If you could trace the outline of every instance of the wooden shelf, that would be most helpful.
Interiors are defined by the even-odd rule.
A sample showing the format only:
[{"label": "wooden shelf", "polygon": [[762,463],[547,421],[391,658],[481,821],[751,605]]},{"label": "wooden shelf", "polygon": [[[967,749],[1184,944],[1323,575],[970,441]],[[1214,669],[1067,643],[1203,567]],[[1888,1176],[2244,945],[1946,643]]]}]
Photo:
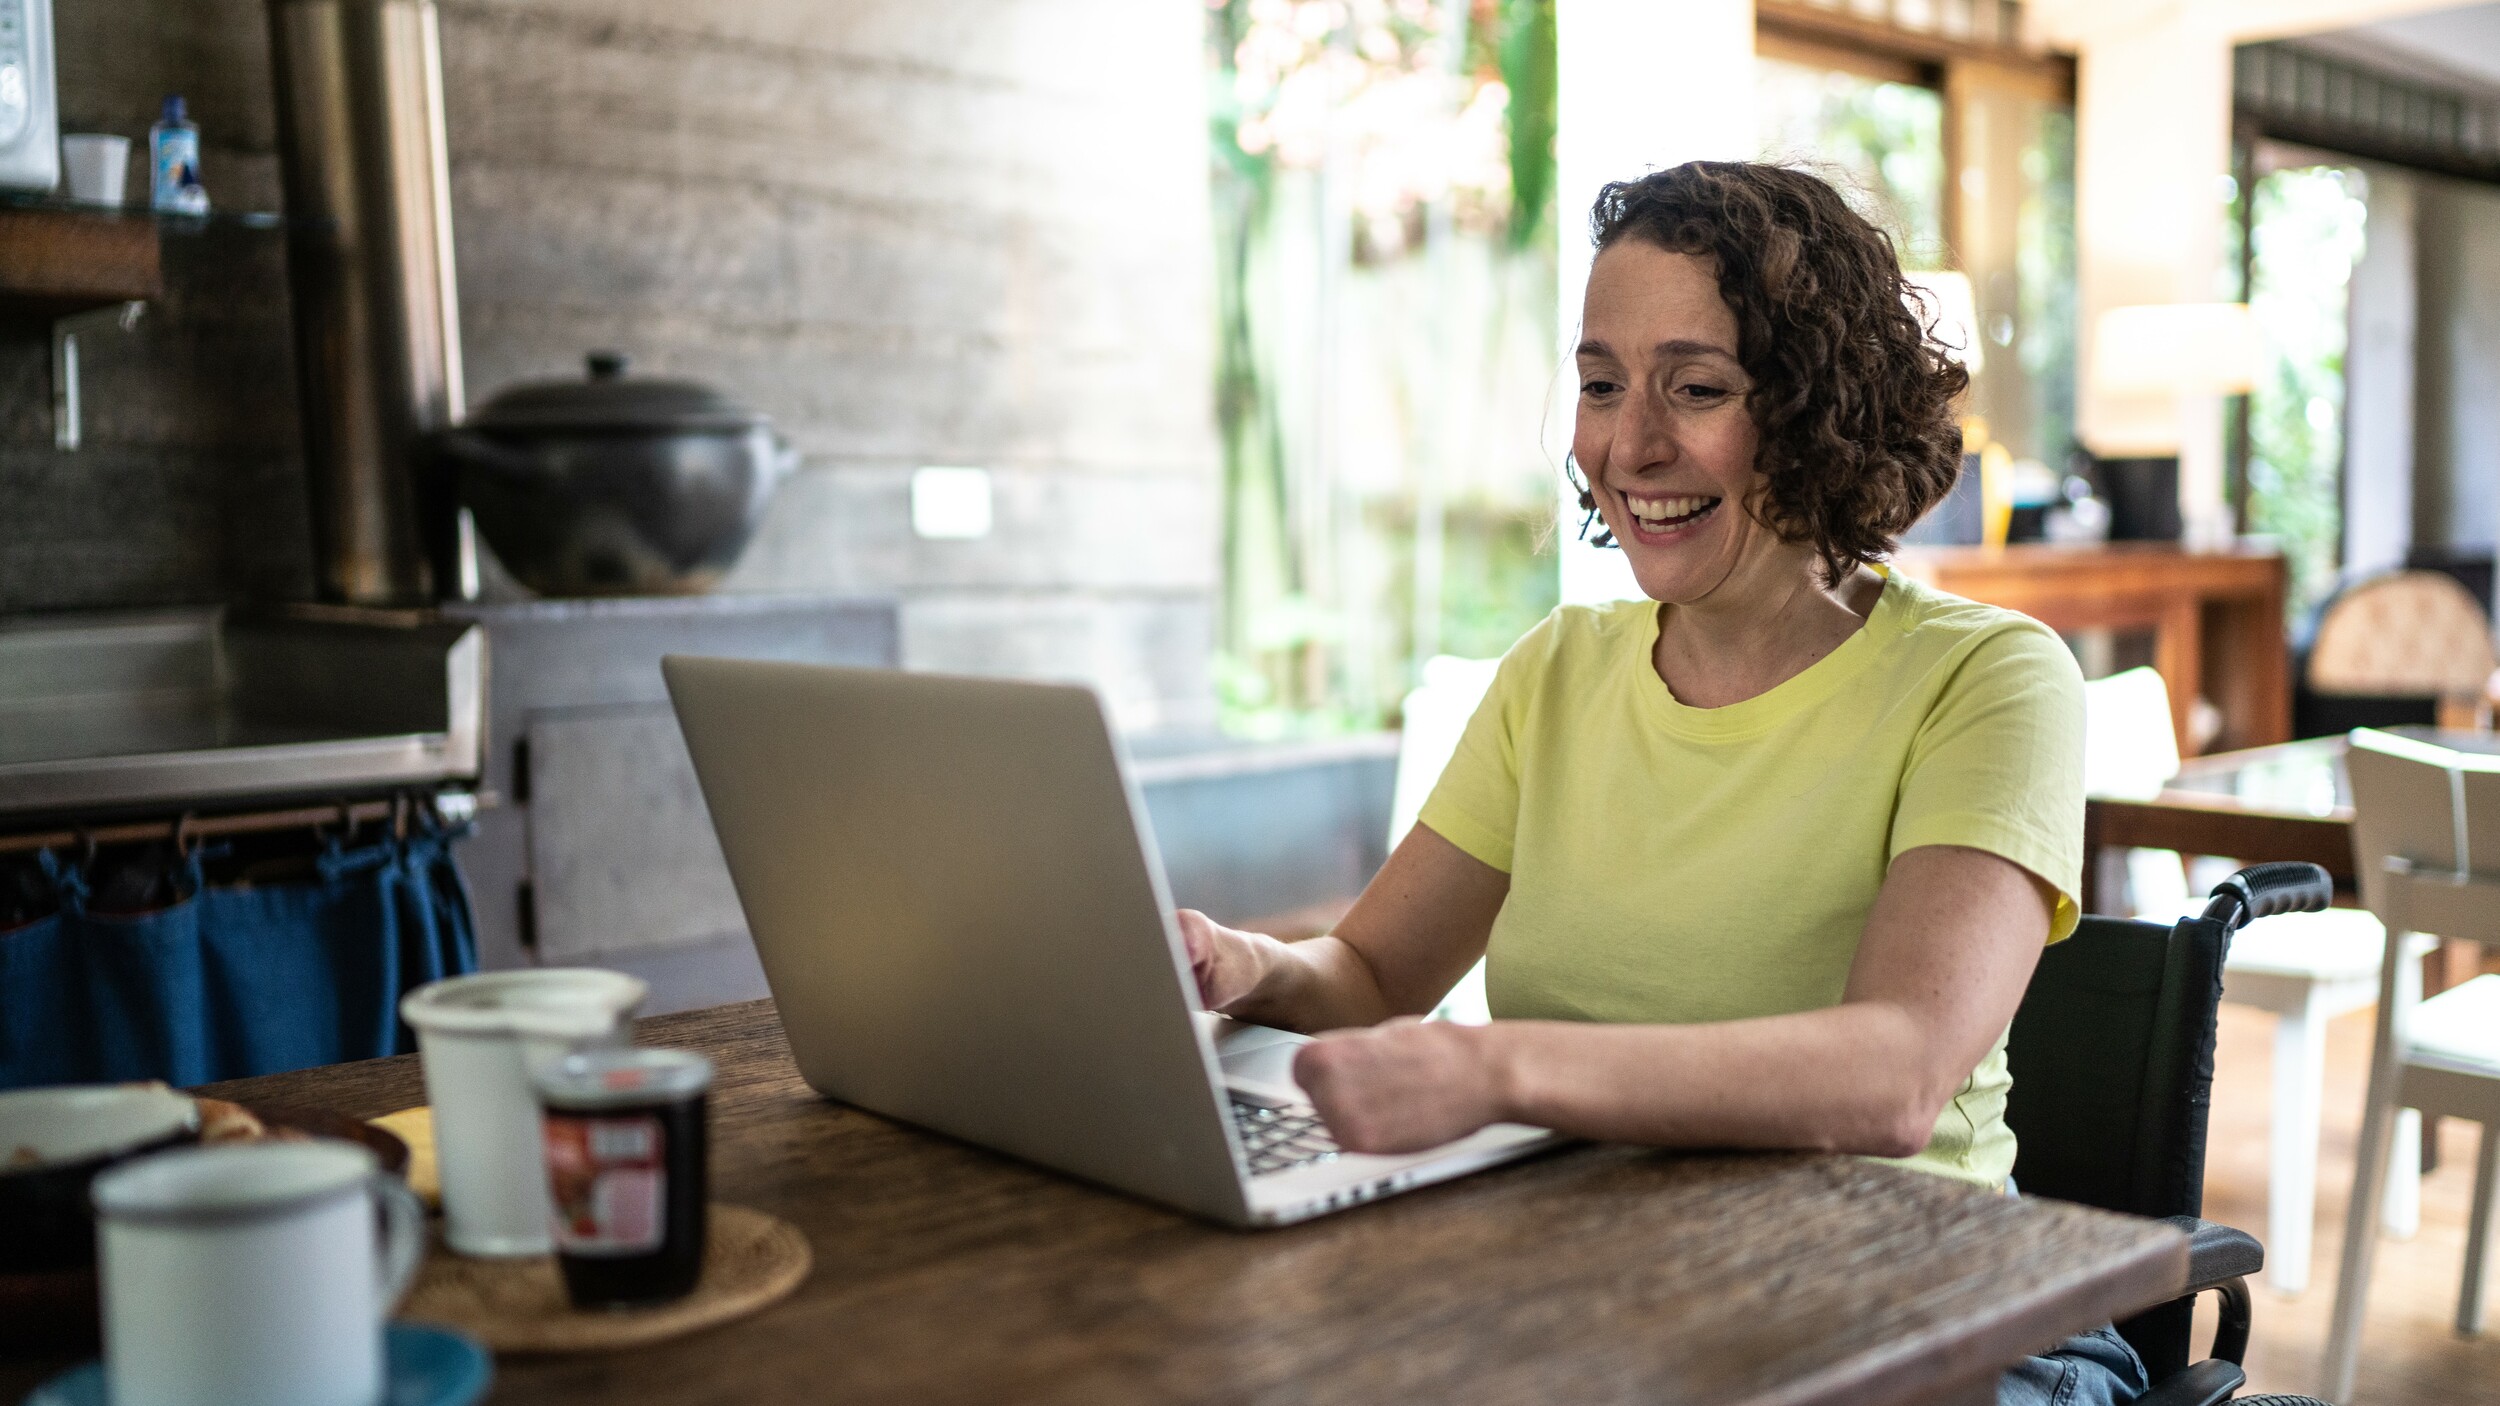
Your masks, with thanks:
[{"label": "wooden shelf", "polygon": [[130,301],[156,299],[162,292],[158,220],[150,213],[0,206],[0,318],[18,322],[47,323],[76,313]]}]

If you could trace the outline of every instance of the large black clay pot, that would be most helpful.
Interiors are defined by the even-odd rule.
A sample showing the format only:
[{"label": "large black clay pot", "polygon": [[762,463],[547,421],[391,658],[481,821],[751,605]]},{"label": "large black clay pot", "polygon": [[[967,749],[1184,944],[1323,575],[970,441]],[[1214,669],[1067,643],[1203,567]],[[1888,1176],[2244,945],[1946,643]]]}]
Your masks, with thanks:
[{"label": "large black clay pot", "polygon": [[586,381],[529,383],[500,392],[460,427],[436,436],[437,452],[487,542],[511,575],[541,595],[689,594],[709,590],[738,559],[774,490],[797,458],[765,417],[696,382],[630,377],[622,354],[592,353]]}]

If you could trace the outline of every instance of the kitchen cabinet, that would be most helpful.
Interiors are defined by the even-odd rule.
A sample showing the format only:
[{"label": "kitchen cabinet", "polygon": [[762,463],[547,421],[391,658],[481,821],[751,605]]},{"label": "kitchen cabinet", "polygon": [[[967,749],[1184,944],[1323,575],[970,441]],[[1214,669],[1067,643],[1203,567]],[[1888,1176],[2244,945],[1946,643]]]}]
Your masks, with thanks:
[{"label": "kitchen cabinet", "polygon": [[745,936],[743,917],[673,710],[668,704],[537,710],[528,722],[526,758],[533,933],[538,956],[548,964],[600,964],[630,955],[737,941]]},{"label": "kitchen cabinet", "polygon": [[763,994],[762,979],[668,700],[658,661],[671,653],[891,668],[899,661],[899,617],[892,601],[726,594],[694,597],[639,597],[445,605],[440,614],[484,629],[489,663],[483,787],[494,800],[458,853],[474,897],[481,962],[489,968],[587,963],[631,972],[653,983],[652,1011],[679,1009]]}]

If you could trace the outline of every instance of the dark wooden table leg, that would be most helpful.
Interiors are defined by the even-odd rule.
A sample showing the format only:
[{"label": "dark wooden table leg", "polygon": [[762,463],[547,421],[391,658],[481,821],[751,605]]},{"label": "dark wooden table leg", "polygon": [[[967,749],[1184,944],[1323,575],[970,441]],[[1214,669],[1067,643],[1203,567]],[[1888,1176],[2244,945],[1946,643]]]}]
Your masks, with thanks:
[{"label": "dark wooden table leg", "polygon": [[2169,690],[2178,749],[2183,758],[2201,753],[2213,739],[2197,739],[2192,726],[2195,702],[2204,695],[2202,615],[2195,597],[2183,597],[2173,601],[2159,613],[2155,627],[2154,666]]},{"label": "dark wooden table leg", "polygon": [[2291,683],[2288,642],[2283,613],[2285,578],[2278,570],[2261,592],[2208,599],[2202,606],[2203,640],[2202,672],[2211,698],[2224,715],[2224,729],[2213,745],[2217,750],[2240,749],[2291,739]]},{"label": "dark wooden table leg", "polygon": [[2103,811],[2097,803],[2087,801],[2084,820],[2083,867],[2081,878],[2081,892],[2078,896],[2081,912],[2086,915],[2099,914],[2102,910],[2100,904],[2100,872],[2104,842],[2101,834],[2105,827]]}]

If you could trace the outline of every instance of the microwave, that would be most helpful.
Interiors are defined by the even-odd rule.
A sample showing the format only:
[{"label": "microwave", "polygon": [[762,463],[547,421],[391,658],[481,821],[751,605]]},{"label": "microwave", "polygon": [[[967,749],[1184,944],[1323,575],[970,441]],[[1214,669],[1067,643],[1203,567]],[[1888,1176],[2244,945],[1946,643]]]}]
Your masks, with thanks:
[{"label": "microwave", "polygon": [[50,191],[59,181],[59,142],[50,0],[0,0],[0,188]]}]

